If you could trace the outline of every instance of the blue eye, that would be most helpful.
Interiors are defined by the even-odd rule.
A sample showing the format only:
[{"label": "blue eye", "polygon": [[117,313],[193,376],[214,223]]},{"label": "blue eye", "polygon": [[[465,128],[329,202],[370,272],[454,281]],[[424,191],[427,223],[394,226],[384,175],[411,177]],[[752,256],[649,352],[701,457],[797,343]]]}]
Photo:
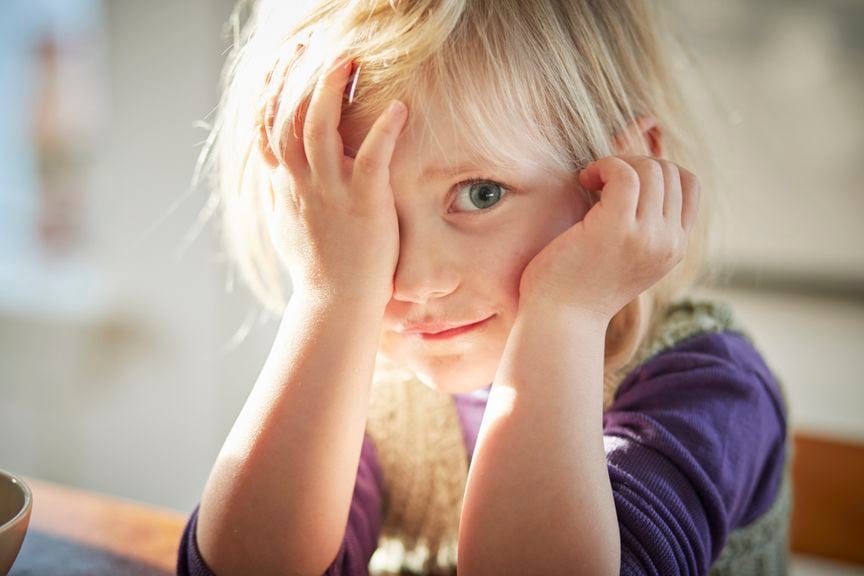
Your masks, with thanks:
[{"label": "blue eye", "polygon": [[468,207],[461,211],[474,212],[481,211],[489,208],[499,202],[503,196],[507,194],[507,189],[496,182],[484,179],[477,179],[459,183],[456,187],[458,191],[454,204],[458,203],[465,197],[473,208]]}]

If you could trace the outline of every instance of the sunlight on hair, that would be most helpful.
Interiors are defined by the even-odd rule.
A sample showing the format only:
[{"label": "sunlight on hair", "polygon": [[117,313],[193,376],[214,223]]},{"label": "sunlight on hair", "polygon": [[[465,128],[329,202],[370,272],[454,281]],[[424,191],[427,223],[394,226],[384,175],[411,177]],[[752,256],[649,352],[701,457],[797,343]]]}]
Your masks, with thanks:
[{"label": "sunlight on hair", "polygon": [[713,170],[676,78],[688,69],[673,35],[663,32],[663,15],[650,1],[630,0],[611,3],[538,1],[526,3],[485,0],[358,0],[350,2],[331,0],[281,1],[241,2],[235,14],[235,42],[224,68],[224,89],[214,126],[201,157],[201,180],[211,185],[221,211],[222,236],[229,257],[244,282],[268,310],[279,316],[285,308],[289,282],[271,243],[268,225],[268,168],[256,150],[257,119],[268,72],[284,64],[288,72],[274,123],[276,135],[298,130],[297,114],[308,100],[328,60],[344,52],[355,60],[358,71],[351,86],[351,102],[343,107],[343,119],[371,123],[394,98],[404,101],[410,108],[408,130],[416,130],[441,149],[440,132],[455,129],[472,161],[499,166],[539,166],[559,174],[573,173],[589,162],[614,153],[613,137],[637,117],[650,114],[659,120],[663,130],[663,157],[699,173],[703,192],[699,219],[690,236],[684,260],[663,279],[613,317],[607,336],[607,384],[611,383],[670,303],[699,278],[709,235]]}]

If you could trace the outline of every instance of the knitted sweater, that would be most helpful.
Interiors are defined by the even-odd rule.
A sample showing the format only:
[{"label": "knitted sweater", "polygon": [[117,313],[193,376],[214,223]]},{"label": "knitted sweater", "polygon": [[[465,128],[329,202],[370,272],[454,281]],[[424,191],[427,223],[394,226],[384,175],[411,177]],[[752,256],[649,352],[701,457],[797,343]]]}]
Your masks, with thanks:
[{"label": "knitted sweater", "polygon": [[[622,574],[785,574],[790,490],[785,406],[780,387],[744,330],[737,326],[727,305],[717,302],[684,300],[670,308],[663,323],[647,338],[626,369],[615,395],[604,411],[604,441],[621,536]],[[455,574],[459,514],[470,462],[489,386],[474,393],[451,396],[428,388],[408,374],[390,374],[375,381],[352,505],[342,547],[326,575]],[[178,575],[211,576],[194,540],[197,508],[192,514],[179,549]]]}]

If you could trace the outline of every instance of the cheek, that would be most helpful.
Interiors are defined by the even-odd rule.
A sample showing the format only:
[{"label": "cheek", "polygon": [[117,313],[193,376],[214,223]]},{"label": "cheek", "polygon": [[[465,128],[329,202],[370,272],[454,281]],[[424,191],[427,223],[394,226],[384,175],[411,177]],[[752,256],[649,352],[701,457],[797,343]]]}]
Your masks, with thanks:
[{"label": "cheek", "polygon": [[583,218],[586,211],[580,204],[571,210],[556,210],[543,213],[530,221],[518,232],[514,231],[513,238],[518,238],[518,243],[511,246],[511,260],[508,265],[508,281],[518,293],[518,288],[522,273],[531,260],[539,253],[553,240]]},{"label": "cheek", "polygon": [[507,226],[500,232],[485,238],[482,243],[483,248],[475,252],[472,257],[465,265],[470,275],[477,282],[487,285],[491,291],[505,291],[509,294],[518,289],[520,276],[523,270],[533,256],[533,252],[530,246],[526,245],[524,232],[513,226]]},{"label": "cheek", "polygon": [[472,276],[484,280],[494,281],[496,288],[506,291],[508,298],[513,301],[518,300],[518,292],[522,273],[530,262],[546,245],[576,222],[572,214],[562,214],[558,212],[539,215],[535,218],[527,218],[503,228],[507,231],[499,234],[483,243],[487,248],[475,255]]}]

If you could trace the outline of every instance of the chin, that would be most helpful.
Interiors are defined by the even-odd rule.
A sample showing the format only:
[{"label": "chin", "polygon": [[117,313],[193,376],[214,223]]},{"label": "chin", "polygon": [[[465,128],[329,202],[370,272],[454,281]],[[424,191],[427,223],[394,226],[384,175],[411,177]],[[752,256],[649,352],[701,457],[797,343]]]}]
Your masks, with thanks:
[{"label": "chin", "polygon": [[406,342],[402,336],[389,332],[383,332],[379,347],[379,356],[390,364],[412,373],[427,387],[449,394],[464,394],[488,387],[493,381],[504,350],[504,344],[493,334],[483,339],[468,339],[445,346],[430,345],[428,349]]},{"label": "chin", "polygon": [[433,365],[411,366],[410,368],[422,383],[433,389],[450,394],[462,394],[471,392],[485,387],[492,383],[497,366],[490,366],[483,362],[464,362],[438,363]]}]

